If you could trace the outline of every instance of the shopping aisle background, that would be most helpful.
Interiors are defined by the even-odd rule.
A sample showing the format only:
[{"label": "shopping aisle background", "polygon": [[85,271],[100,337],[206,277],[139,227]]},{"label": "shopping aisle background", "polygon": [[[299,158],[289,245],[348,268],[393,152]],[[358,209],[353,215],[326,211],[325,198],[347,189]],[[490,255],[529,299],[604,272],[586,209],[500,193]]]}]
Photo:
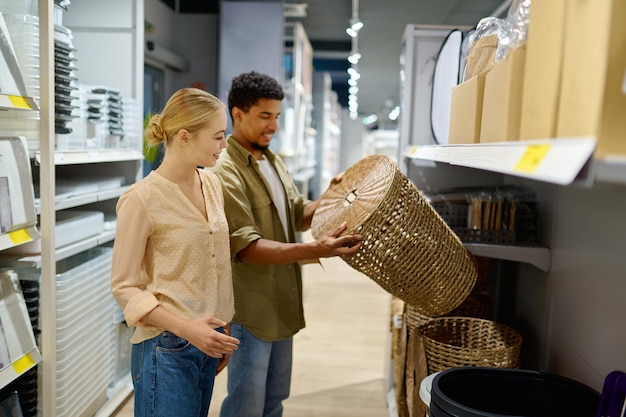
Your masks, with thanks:
[{"label": "shopping aisle background", "polygon": [[[285,402],[284,417],[381,417],[389,415],[386,402],[386,379],[389,338],[390,296],[372,280],[353,269],[339,258],[321,259],[321,264],[310,264],[303,266],[304,294],[304,304],[307,326],[294,338],[294,365],[291,397]],[[212,405],[208,417],[218,417],[219,407],[225,395],[226,372],[217,376]],[[133,417],[132,397],[115,417]]]}]

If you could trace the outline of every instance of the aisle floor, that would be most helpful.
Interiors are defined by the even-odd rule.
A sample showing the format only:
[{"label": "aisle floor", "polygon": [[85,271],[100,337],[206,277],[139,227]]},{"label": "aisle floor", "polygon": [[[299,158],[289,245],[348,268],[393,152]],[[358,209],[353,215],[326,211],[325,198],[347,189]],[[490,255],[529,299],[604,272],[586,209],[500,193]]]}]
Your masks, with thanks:
[{"label": "aisle floor", "polygon": [[[303,267],[304,293],[304,304],[307,326],[294,337],[294,364],[291,396],[284,404],[284,417],[378,417],[389,416],[386,398],[390,336],[389,331],[390,302],[391,296],[373,281],[355,270],[339,258],[321,259],[321,264],[308,264]],[[217,377],[209,417],[218,417],[220,405],[226,393],[226,371]],[[132,395],[114,417],[133,417]]]}]

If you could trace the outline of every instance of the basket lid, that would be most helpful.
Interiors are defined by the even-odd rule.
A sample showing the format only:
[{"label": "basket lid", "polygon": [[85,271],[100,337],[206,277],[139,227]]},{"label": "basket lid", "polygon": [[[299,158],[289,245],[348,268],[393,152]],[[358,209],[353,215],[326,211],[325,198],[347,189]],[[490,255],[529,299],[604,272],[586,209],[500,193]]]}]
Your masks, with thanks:
[{"label": "basket lid", "polygon": [[397,171],[397,167],[394,161],[386,155],[380,154],[375,154],[364,158],[348,168],[343,174],[340,182],[329,186],[320,199],[320,203],[315,212],[311,226],[312,235],[316,239],[332,231],[345,221],[348,226],[345,234],[352,233],[371,216],[384,199]]}]

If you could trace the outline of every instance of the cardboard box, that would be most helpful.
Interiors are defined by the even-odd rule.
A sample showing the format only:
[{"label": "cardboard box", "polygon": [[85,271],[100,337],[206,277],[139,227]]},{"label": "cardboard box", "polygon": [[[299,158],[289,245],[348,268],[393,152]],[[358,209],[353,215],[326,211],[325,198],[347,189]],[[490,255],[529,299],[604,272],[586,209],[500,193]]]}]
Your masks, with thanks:
[{"label": "cardboard box", "polygon": [[485,82],[480,134],[480,142],[499,142],[519,140],[520,120],[526,48],[525,44],[512,50],[490,70],[486,76]]},{"label": "cardboard box", "polygon": [[452,89],[449,136],[448,143],[453,144],[479,143],[485,79],[487,72],[483,72],[460,84]]},{"label": "cardboard box", "polygon": [[626,155],[626,96],[622,89],[626,66],[626,0],[568,0],[566,7],[566,21],[565,44],[557,129],[557,137],[595,136],[598,142],[594,156],[601,158],[611,154]]},{"label": "cardboard box", "polygon": [[530,10],[527,40],[527,46],[522,99],[520,127],[520,140],[554,138],[556,136],[564,42],[565,22],[565,9],[567,0],[533,0]]}]

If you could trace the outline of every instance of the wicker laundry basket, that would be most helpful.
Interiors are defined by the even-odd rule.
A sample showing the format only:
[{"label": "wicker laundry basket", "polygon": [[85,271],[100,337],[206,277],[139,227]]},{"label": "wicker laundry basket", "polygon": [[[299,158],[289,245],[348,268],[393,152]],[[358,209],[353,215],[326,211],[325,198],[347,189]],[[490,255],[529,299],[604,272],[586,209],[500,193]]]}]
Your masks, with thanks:
[{"label": "wicker laundry basket", "polygon": [[419,333],[424,346],[428,372],[429,374],[451,368],[470,366],[475,366],[497,368],[519,368],[522,337],[516,330],[502,324],[492,321],[483,319],[466,317],[441,317],[430,320],[419,326]]},{"label": "wicker laundry basket", "polygon": [[385,290],[413,306],[421,313],[431,317],[446,314],[462,303],[474,286],[477,274],[473,257],[460,240],[425,199],[416,187],[399,169],[395,162],[386,155],[376,154],[362,159],[347,169],[339,183],[331,185],[321,198],[312,221],[311,232],[316,239],[334,230],[344,221],[348,223],[347,234],[359,233],[363,236],[362,246],[357,254],[344,260],[351,266],[371,278]]}]

